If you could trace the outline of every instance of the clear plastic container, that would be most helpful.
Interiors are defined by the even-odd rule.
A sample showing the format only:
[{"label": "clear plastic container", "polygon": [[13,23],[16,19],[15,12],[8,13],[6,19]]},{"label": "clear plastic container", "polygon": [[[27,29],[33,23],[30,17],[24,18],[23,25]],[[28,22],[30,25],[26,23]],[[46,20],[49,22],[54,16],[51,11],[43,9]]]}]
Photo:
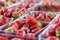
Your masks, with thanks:
[{"label": "clear plastic container", "polygon": [[9,18],[9,22],[4,24],[4,25],[0,26],[0,29],[4,27],[5,27],[5,25],[6,25],[13,21],[13,18]]},{"label": "clear plastic container", "polygon": [[[46,33],[48,30],[50,30],[55,26],[53,26],[59,17],[60,17],[59,15],[57,15],[58,16],[53,19],[52,23],[50,24],[47,27],[38,37],[39,40],[46,40],[46,38],[45,37],[43,37]],[[53,27],[52,26],[53,26]]]},{"label": "clear plastic container", "polygon": [[[52,5],[55,5],[53,6],[49,5],[53,8],[45,7],[47,8],[42,8],[42,7],[46,6],[43,4],[44,0],[34,6],[26,10],[29,12],[30,11],[52,11],[60,12],[59,7],[60,9],[60,4],[59,6],[60,2],[59,0],[58,1],[56,0],[52,0],[54,1],[50,0],[48,1],[53,3],[54,2],[56,3]],[[46,4],[47,4],[47,3],[46,2]],[[55,10],[53,10],[53,9],[54,9]]]},{"label": "clear plastic container", "polygon": [[[55,21],[58,16],[58,12],[52,12],[52,13],[56,14],[56,18],[55,16],[50,22],[40,21],[45,24],[48,24],[46,25],[40,30],[35,33],[35,35],[36,35],[40,34],[43,30],[47,28],[49,24],[53,24],[54,21],[54,19]],[[50,11],[30,11],[32,12],[27,13],[29,14],[33,15],[31,16],[38,15],[39,12],[43,12],[44,13],[45,12],[46,16]],[[35,18],[36,18],[36,17],[35,16]]]},{"label": "clear plastic container", "polygon": [[[40,12],[41,14],[41,12],[46,14],[47,15],[50,13],[52,13],[56,15],[56,16],[60,14],[57,14],[60,12],[56,12],[46,11],[32,11],[26,14],[31,14],[32,16],[37,15],[38,16]],[[35,18],[36,18],[36,17],[35,16]],[[55,18],[55,17],[54,16],[54,18]],[[53,22],[53,19],[52,20]]]},{"label": "clear plastic container", "polygon": [[[29,14],[24,14],[24,15],[17,19],[11,22],[12,23],[18,20],[22,22],[24,21],[22,20],[28,20],[24,17],[28,17]],[[47,28],[48,25],[45,26],[45,27],[33,34],[36,36],[37,36],[46,28]],[[2,31],[5,27],[5,29],[9,27],[7,26],[11,23],[9,23],[3,27],[0,28]],[[35,14],[36,13],[36,14],[40,11],[35,11],[35,12],[31,12]],[[50,22],[48,23],[51,24],[52,23],[54,19]],[[25,39],[28,39],[30,38],[26,38],[28,37],[28,35],[24,37],[26,37]],[[37,40],[37,37],[36,39],[34,38],[33,40]],[[55,18],[59,15],[57,13],[57,16]],[[48,12],[47,11],[47,13],[48,13]],[[54,11],[54,13],[55,13],[55,12]],[[2,35],[3,35],[3,34],[2,33]]]}]

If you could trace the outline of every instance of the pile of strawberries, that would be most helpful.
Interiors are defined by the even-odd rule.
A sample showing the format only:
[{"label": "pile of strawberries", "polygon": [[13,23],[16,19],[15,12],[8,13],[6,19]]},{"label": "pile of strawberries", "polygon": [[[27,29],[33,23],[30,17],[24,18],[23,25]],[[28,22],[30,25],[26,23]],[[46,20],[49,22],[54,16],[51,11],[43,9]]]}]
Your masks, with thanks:
[{"label": "pile of strawberries", "polygon": [[48,30],[44,36],[46,39],[47,40],[60,40],[60,18],[58,18],[55,23],[56,24],[53,24],[52,28]]},{"label": "pile of strawberries", "polygon": [[[34,40],[38,40],[34,38],[36,38],[36,35],[39,36],[36,34],[34,34],[43,28],[47,25],[48,25],[51,20],[56,16],[56,14],[52,12],[46,12],[48,13],[41,11],[38,12],[30,12],[29,15],[25,16],[22,20],[17,20],[11,23],[10,22],[8,26],[7,27],[6,29],[6,27],[2,29],[7,33],[15,33],[16,37],[29,37],[27,38],[23,38],[23,40]],[[21,38],[15,38],[12,40],[21,39],[22,40]],[[9,39],[8,38],[8,40],[9,40]]]},{"label": "pile of strawberries", "polygon": [[[17,6],[15,6],[11,8],[7,7],[10,5],[9,1],[13,4],[21,0],[6,0],[5,6],[0,6],[0,26],[4,25],[6,26],[1,28],[3,29],[0,28],[1,29],[0,32],[0,40],[39,40],[37,38],[40,33],[41,33],[42,29],[50,23],[58,14],[55,12],[45,12],[48,11],[60,11],[60,7],[58,4],[58,8],[55,3],[56,2],[49,2],[46,0],[43,2],[42,3],[40,7],[40,4],[37,8],[36,6],[34,10],[34,8],[31,9],[35,11],[27,12],[27,8],[28,9],[35,6],[35,4],[38,4],[34,1],[36,0],[24,0],[24,2]],[[53,30],[48,30],[48,31],[45,36],[44,34],[44,37],[48,38],[45,40],[59,40],[60,35],[59,37],[60,34],[59,30],[60,22],[59,24],[60,20],[59,18],[55,24],[53,25],[57,26],[51,29]],[[8,19],[12,18],[10,19],[14,18],[12,19],[15,20],[10,23],[7,22],[11,21]],[[25,14],[27,14],[29,15],[25,16],[21,19],[18,18],[21,17]],[[4,24],[9,23],[6,25]],[[9,4],[6,4],[7,3]],[[43,11],[40,11],[41,10]],[[19,20],[16,20],[17,19]],[[1,31],[2,30],[4,31]]]},{"label": "pile of strawberries", "polygon": [[[23,14],[27,12],[27,8],[29,8],[35,4],[37,3],[33,0],[29,0],[31,1],[24,0],[24,3],[12,8],[8,8],[8,6],[5,7],[1,6],[0,7],[0,19],[3,21],[0,22],[0,26],[6,24],[8,21],[9,23],[9,18],[13,18],[14,20],[18,18],[23,15]],[[18,0],[12,0],[14,2]],[[6,0],[7,3],[9,0]]]}]

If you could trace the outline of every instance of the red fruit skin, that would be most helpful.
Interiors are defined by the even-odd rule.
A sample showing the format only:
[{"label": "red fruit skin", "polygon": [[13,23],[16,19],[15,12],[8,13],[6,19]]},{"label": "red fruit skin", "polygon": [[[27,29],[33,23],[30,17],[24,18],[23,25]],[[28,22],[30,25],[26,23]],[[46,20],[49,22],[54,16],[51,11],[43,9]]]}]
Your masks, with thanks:
[{"label": "red fruit skin", "polygon": [[0,36],[0,40],[9,40],[7,38],[3,37]]},{"label": "red fruit skin", "polygon": [[9,19],[7,17],[3,16],[2,18],[4,22],[5,23],[9,22]]},{"label": "red fruit skin", "polygon": [[11,40],[22,40],[24,39],[14,38]]},{"label": "red fruit skin", "polygon": [[17,7],[19,8],[23,8],[23,4],[21,4]]},{"label": "red fruit skin", "polygon": [[60,17],[58,20],[57,19],[55,23],[60,23]]},{"label": "red fruit skin", "polygon": [[20,28],[22,24],[19,20],[18,20],[15,22],[17,23]]},{"label": "red fruit skin", "polygon": [[25,7],[28,8],[32,7],[31,6],[31,4],[29,4]]},{"label": "red fruit skin", "polygon": [[52,0],[51,5],[55,5],[55,1],[54,3]]},{"label": "red fruit skin", "polygon": [[12,11],[9,10],[4,10],[4,15],[6,16],[10,16],[10,12]]},{"label": "red fruit skin", "polygon": [[17,37],[24,37],[26,34],[24,30],[18,30],[16,34]]},{"label": "red fruit skin", "polygon": [[31,24],[30,23],[30,20],[29,19],[24,23],[27,25]]},{"label": "red fruit skin", "polygon": [[36,18],[41,21],[45,18],[44,17],[43,14],[38,14],[40,15]]},{"label": "red fruit skin", "polygon": [[29,1],[33,4],[36,4],[35,0],[31,0]]},{"label": "red fruit skin", "polygon": [[23,7],[20,11],[25,13],[26,11],[25,7],[24,9]]},{"label": "red fruit skin", "polygon": [[24,0],[24,2],[26,5],[29,4],[27,0]]},{"label": "red fruit skin", "polygon": [[36,19],[34,17],[30,16],[29,15],[28,19],[25,24],[28,25],[28,24],[32,24],[32,25],[36,24]]},{"label": "red fruit skin", "polygon": [[[14,29],[14,33],[15,32],[17,31],[19,27],[17,23],[15,22],[12,23],[8,26],[11,27],[15,28]],[[14,26],[15,27],[13,27],[13,26]]]},{"label": "red fruit skin", "polygon": [[17,0],[12,0],[13,3],[17,2]]},{"label": "red fruit skin", "polygon": [[0,25],[2,25],[10,21],[9,20],[7,17],[3,16],[1,22],[0,20]]},{"label": "red fruit skin", "polygon": [[60,29],[60,23],[58,23],[54,25],[52,29],[56,31],[59,27]]},{"label": "red fruit skin", "polygon": [[5,23],[4,22],[0,22],[0,26],[4,25]]},{"label": "red fruit skin", "polygon": [[45,21],[48,22],[50,22],[52,20],[48,17],[46,17]]},{"label": "red fruit skin", "polygon": [[55,30],[50,30],[46,33],[46,37],[53,36],[55,35]]},{"label": "red fruit skin", "polygon": [[34,33],[43,28],[37,28],[35,29],[34,29],[30,32],[33,33]]},{"label": "red fruit skin", "polygon": [[45,40],[59,40],[59,38],[54,36],[50,36]]},{"label": "red fruit skin", "polygon": [[41,27],[35,24],[36,25],[33,25],[29,28],[33,30],[34,29],[36,29],[41,28]]}]

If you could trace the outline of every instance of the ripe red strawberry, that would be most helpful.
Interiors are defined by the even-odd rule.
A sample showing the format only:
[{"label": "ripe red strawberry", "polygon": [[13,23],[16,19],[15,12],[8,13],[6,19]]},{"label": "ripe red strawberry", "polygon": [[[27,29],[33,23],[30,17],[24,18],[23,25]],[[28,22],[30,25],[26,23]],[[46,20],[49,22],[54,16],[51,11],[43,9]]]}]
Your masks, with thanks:
[{"label": "ripe red strawberry", "polygon": [[50,22],[52,20],[48,17],[46,17],[45,20],[46,22]]},{"label": "ripe red strawberry", "polygon": [[12,0],[12,4],[13,3],[17,2],[17,0]]},{"label": "ripe red strawberry", "polygon": [[36,4],[35,0],[31,0],[29,1],[33,4]]},{"label": "ripe red strawberry", "polygon": [[57,19],[55,23],[60,23],[60,18],[58,19]]},{"label": "ripe red strawberry", "polygon": [[31,6],[31,4],[29,4],[25,7],[28,8],[32,7]]},{"label": "ripe red strawberry", "polygon": [[34,29],[30,32],[33,33],[34,33],[41,29],[42,28],[37,28],[35,29]]},{"label": "ripe red strawberry", "polygon": [[4,12],[5,17],[6,16],[10,16],[10,12],[12,12],[8,9],[5,9]]},{"label": "ripe red strawberry", "polygon": [[13,24],[15,27],[16,28],[18,29],[19,27],[17,23],[15,21]]},{"label": "ripe red strawberry", "polygon": [[53,36],[55,35],[55,30],[50,30],[46,33],[46,37]]},{"label": "ripe red strawberry", "polygon": [[46,39],[47,40],[59,40],[59,38],[54,36],[51,36]]},{"label": "ripe red strawberry", "polygon": [[45,18],[44,17],[43,14],[38,14],[40,15],[36,18],[41,21]]},{"label": "ripe red strawberry", "polygon": [[[36,19],[34,17],[30,16],[29,17],[30,23],[32,24],[36,24]],[[34,21],[33,22],[33,20],[34,20]]]},{"label": "ripe red strawberry", "polygon": [[60,27],[58,26],[60,25],[55,24],[54,23],[53,30],[57,31],[55,30]]},{"label": "ripe red strawberry", "polygon": [[19,8],[23,8],[23,4],[21,4],[17,7]]},{"label": "ripe red strawberry", "polygon": [[8,40],[8,39],[0,36],[0,40]]},{"label": "ripe red strawberry", "polygon": [[7,17],[3,16],[2,19],[3,22],[4,20],[4,24],[5,23],[9,22],[9,19]]},{"label": "ripe red strawberry", "polygon": [[55,5],[55,1],[54,3],[52,0],[51,5]]},{"label": "ripe red strawberry", "polygon": [[17,23],[15,22],[12,23],[11,24],[10,22],[9,27],[13,27],[15,29],[12,29],[16,32],[17,31],[19,27]]},{"label": "ripe red strawberry", "polygon": [[23,24],[18,20],[16,21],[15,21],[18,25],[19,27]]},{"label": "ripe red strawberry", "polygon": [[25,13],[26,12],[26,8],[22,8],[20,11]]},{"label": "ripe red strawberry", "polygon": [[[30,16],[29,15],[28,19],[25,24],[28,25],[29,24],[33,24],[31,25],[36,24],[36,19],[34,17]],[[33,22],[33,20],[34,20],[34,21]]]},{"label": "ripe red strawberry", "polygon": [[4,25],[5,23],[4,22],[0,22],[0,26]]},{"label": "ripe red strawberry", "polygon": [[26,33],[25,32],[24,30],[18,30],[16,34],[16,36],[20,37],[24,37]]},{"label": "ripe red strawberry", "polygon": [[33,25],[29,28],[31,29],[35,29],[39,27],[37,25]]},{"label": "ripe red strawberry", "polygon": [[8,22],[9,22],[9,20],[6,16],[0,15],[0,25],[2,25]]},{"label": "ripe red strawberry", "polygon": [[24,2],[27,6],[28,2],[28,1],[24,0]]}]

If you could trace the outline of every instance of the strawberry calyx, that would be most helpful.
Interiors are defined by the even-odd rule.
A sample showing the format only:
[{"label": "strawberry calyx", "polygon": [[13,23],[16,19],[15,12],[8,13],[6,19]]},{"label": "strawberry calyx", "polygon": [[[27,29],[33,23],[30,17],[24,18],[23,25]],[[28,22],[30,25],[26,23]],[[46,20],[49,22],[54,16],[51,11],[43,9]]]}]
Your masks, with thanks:
[{"label": "strawberry calyx", "polygon": [[6,29],[5,32],[10,33],[14,32],[14,28],[12,27],[10,27]]},{"label": "strawberry calyx", "polygon": [[60,37],[60,28],[56,30],[56,36],[59,37]]},{"label": "strawberry calyx", "polygon": [[40,27],[42,27],[42,23],[41,22],[37,22],[37,25]]}]

